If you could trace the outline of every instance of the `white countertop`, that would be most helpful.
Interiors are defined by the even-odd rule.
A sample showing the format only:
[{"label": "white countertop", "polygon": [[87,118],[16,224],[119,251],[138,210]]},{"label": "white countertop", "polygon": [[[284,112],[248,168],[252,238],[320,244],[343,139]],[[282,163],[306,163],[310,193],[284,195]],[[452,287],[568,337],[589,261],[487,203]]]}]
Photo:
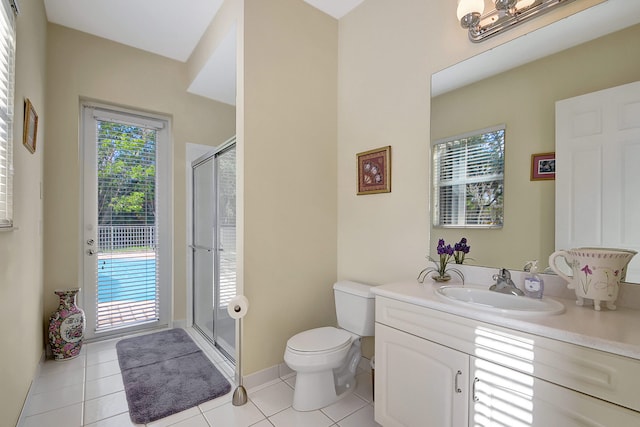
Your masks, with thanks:
[{"label": "white countertop", "polygon": [[449,301],[434,292],[441,285],[428,282],[422,284],[415,282],[400,282],[391,284],[377,286],[373,288],[374,294],[487,323],[545,337],[640,360],[640,310],[623,307],[613,311],[603,307],[602,311],[595,311],[592,306],[579,307],[575,303],[575,299],[552,297],[565,305],[565,313],[553,315],[529,315],[525,317],[492,312]]}]

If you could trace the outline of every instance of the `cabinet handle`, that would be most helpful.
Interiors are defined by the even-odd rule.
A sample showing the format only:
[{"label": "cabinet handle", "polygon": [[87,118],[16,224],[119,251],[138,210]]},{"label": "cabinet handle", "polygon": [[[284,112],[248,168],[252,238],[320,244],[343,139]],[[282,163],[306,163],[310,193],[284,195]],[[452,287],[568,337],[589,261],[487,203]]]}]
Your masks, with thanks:
[{"label": "cabinet handle", "polygon": [[458,377],[463,374],[461,370],[458,370],[455,376],[454,383],[455,392],[459,394],[460,393],[462,393],[462,389],[459,386],[458,381]]},{"label": "cabinet handle", "polygon": [[472,391],[473,401],[477,402],[478,401],[480,400],[478,396],[476,394],[476,384],[481,380],[475,376],[472,387]]}]

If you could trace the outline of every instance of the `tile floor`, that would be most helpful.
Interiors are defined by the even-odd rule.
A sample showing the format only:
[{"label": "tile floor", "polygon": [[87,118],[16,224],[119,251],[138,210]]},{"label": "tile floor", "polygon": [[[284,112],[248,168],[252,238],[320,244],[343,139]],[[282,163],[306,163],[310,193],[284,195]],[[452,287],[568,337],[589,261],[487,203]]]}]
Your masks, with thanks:
[{"label": "tile floor", "polygon": [[[81,356],[75,359],[61,362],[47,361],[43,364],[40,374],[33,383],[30,397],[18,427],[118,427],[139,426],[132,423],[129,417],[126,399],[115,348],[116,339],[84,345]],[[335,404],[317,411],[307,412],[297,412],[291,407],[295,380],[294,374],[248,389],[248,402],[242,406],[233,406],[231,402],[232,392],[226,395],[169,417],[147,424],[148,427],[250,427],[359,427],[380,426],[374,421],[370,370],[362,369],[358,375],[358,384],[354,392]],[[217,367],[233,383],[233,367],[194,331],[188,330],[191,335]]]}]

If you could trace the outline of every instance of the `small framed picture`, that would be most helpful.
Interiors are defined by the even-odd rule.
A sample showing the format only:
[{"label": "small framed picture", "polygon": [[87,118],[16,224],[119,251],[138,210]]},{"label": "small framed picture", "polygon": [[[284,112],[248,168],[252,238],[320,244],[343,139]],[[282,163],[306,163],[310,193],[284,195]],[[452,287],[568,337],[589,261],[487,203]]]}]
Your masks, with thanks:
[{"label": "small framed picture", "polygon": [[359,153],[356,155],[357,159],[357,173],[358,177],[357,194],[359,195],[391,192],[391,146],[384,147]]},{"label": "small framed picture", "polygon": [[38,116],[33,105],[28,98],[25,100],[24,111],[24,119],[23,140],[23,144],[31,153],[35,153],[36,149],[37,134],[38,120]]},{"label": "small framed picture", "polygon": [[531,158],[531,180],[551,180],[555,179],[555,152],[548,153],[533,154]]}]

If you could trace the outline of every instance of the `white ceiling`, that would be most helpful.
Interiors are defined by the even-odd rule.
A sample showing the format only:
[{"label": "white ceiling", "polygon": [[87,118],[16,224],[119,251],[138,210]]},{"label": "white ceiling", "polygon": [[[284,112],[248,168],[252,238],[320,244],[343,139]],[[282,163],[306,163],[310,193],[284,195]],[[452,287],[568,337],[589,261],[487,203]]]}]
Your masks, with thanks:
[{"label": "white ceiling", "polygon": [[[190,0],[184,2],[169,0],[44,0],[45,7],[48,21],[57,24],[160,55],[182,62],[186,62],[221,6],[224,0]],[[234,34],[229,33],[191,84],[187,91],[235,106],[236,68],[236,38]],[[364,0],[303,0],[338,20]]]},{"label": "white ceiling", "polygon": [[[190,0],[186,2],[166,0],[44,0],[48,21],[176,60],[186,62],[222,4],[224,0]],[[469,76],[479,76],[481,71],[492,74],[521,64],[640,21],[639,12],[640,1],[610,0],[564,21],[577,21],[570,31],[566,22],[523,36],[499,48],[493,49],[434,75],[433,86],[434,94],[450,90],[461,83],[468,84]],[[236,74],[236,41],[235,26],[223,40],[188,88],[189,92],[235,106]],[[338,20],[365,0],[303,0]],[[510,64],[504,64],[505,58],[511,58]],[[513,51],[503,51],[513,45]]]},{"label": "white ceiling", "polygon": [[321,10],[327,14],[337,19],[341,18],[365,0],[303,0],[307,3]]},{"label": "white ceiling", "polygon": [[191,0],[184,2],[168,0],[44,0],[45,7],[48,21],[150,52],[183,62],[187,60],[223,2],[223,0]]}]

